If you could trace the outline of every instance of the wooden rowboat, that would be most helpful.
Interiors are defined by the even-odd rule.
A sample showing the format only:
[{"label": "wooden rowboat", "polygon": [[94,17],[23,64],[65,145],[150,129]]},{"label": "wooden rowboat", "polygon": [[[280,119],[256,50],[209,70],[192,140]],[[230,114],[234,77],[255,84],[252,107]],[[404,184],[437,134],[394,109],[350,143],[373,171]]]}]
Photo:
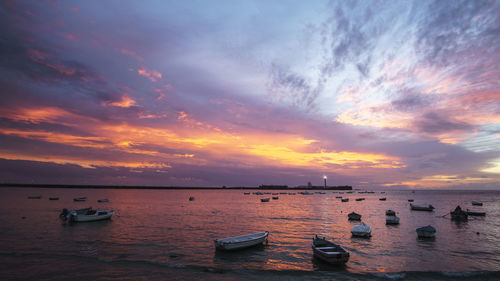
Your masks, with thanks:
[{"label": "wooden rowboat", "polygon": [[262,232],[233,237],[218,239],[214,239],[214,243],[217,250],[237,250],[254,246],[262,244],[265,240],[266,242],[269,232],[265,231],[267,232]]},{"label": "wooden rowboat", "polygon": [[332,242],[328,241],[324,238],[319,238],[316,236],[313,240],[312,244],[313,254],[316,257],[322,260],[331,264],[345,264],[349,259],[349,253],[344,249],[340,246]]}]

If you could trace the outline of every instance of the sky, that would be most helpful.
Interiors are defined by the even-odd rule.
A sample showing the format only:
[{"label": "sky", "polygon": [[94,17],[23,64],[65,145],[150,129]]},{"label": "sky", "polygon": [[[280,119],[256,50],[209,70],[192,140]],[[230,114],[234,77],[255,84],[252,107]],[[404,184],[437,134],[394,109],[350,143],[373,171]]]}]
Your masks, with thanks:
[{"label": "sky", "polygon": [[262,184],[321,185],[326,175],[328,185],[350,185],[355,188],[498,189],[500,185],[500,1],[288,1],[15,1],[0,1],[0,182],[14,183],[174,186],[255,186]]}]

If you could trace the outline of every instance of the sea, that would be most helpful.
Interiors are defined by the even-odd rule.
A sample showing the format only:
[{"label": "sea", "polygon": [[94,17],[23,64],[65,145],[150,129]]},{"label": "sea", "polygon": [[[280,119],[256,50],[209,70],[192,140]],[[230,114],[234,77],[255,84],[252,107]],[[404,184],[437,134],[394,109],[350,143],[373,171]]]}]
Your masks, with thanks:
[{"label": "sea", "polygon": [[[500,280],[500,191],[388,190],[371,193],[355,190],[350,193],[335,190],[311,191],[312,195],[300,195],[298,190],[276,195],[269,194],[255,195],[256,190],[219,189],[209,190],[104,189],[1,187],[0,192],[0,280],[301,280]],[[350,254],[350,260],[343,266],[332,266],[312,257],[311,241],[316,234],[343,246]],[[253,233],[269,231],[268,243],[261,246],[234,252],[215,251],[214,239]],[[85,223],[69,223],[59,218],[62,209],[79,209],[87,207],[116,211],[111,220]],[[362,215],[362,221],[372,227],[372,236],[368,238],[353,238],[349,230],[359,222],[348,221],[347,214],[353,211]],[[487,212],[485,217],[469,217],[469,221],[457,223],[451,220],[449,212],[459,205],[464,209]],[[434,239],[418,239],[415,228],[432,225],[437,231]],[[385,225],[385,211],[389,209],[395,210],[400,220],[400,225]],[[410,211],[410,199],[417,205],[434,205],[434,212]],[[280,199],[263,202],[259,199],[274,196]],[[87,197],[86,202],[73,202],[76,197]],[[263,192],[284,193],[283,190],[259,190]],[[471,201],[483,202],[484,206],[472,206]],[[339,196],[350,198],[349,202],[340,202]],[[107,204],[96,201],[107,198]],[[41,199],[28,199],[39,195]],[[57,196],[60,200],[48,200]],[[355,198],[366,198],[360,202]]]}]

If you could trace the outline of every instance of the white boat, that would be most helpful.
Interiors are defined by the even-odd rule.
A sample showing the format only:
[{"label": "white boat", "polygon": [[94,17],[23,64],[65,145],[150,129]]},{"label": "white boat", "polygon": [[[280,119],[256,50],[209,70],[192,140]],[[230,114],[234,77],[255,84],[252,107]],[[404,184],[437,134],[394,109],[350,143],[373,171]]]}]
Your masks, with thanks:
[{"label": "white boat", "polygon": [[233,237],[219,239],[215,239],[214,242],[216,249],[221,250],[236,250],[254,246],[261,244],[266,241],[268,236],[269,232],[265,231],[267,232],[262,232],[245,235]]},{"label": "white boat", "polygon": [[475,201],[470,202],[473,204],[471,205],[478,206],[483,206],[483,203],[481,202]]},{"label": "white boat", "polygon": [[428,226],[417,228],[416,231],[419,238],[431,238],[435,237],[436,229],[433,227],[429,225]]},{"label": "white boat", "polygon": [[92,210],[91,208],[87,208],[89,209],[75,210],[70,211],[66,217],[69,220],[73,222],[88,222],[104,220],[110,219],[111,217],[114,213],[114,211],[98,210]]},{"label": "white boat", "polygon": [[399,224],[400,218],[396,216],[387,216],[386,219],[386,224],[389,225],[394,225]]},{"label": "white boat", "polygon": [[410,203],[411,210],[420,211],[433,211],[434,209],[435,208],[431,205],[426,206],[422,206],[411,204]]},{"label": "white boat", "polygon": [[361,223],[352,227],[351,232],[353,236],[358,237],[370,237],[371,235],[371,227],[362,222]]},{"label": "white boat", "polygon": [[393,210],[392,210],[388,209],[390,210],[386,210],[386,216],[395,216],[396,214],[397,213]]},{"label": "white boat", "polygon": [[326,240],[325,238],[319,238],[316,236],[313,240],[312,244],[313,254],[316,257],[322,260],[331,264],[345,264],[349,259],[349,253],[344,249],[340,246],[336,244]]}]

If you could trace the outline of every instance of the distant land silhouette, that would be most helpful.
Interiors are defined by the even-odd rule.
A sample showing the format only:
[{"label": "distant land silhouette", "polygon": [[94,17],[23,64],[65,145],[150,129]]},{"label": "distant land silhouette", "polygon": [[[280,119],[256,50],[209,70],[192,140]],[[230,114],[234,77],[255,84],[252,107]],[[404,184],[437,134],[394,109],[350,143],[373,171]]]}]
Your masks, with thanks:
[{"label": "distant land silhouette", "polygon": [[83,185],[49,184],[34,184],[6,183],[2,183],[0,186],[3,187],[21,187],[44,188],[86,188],[93,189],[97,188],[118,189],[255,189],[278,190],[295,190],[299,189],[316,190],[352,190],[352,186],[311,186],[313,185],[303,186],[290,187],[287,185],[271,185],[249,186],[234,186],[230,187],[222,186],[202,187],[194,186],[139,186],[117,185]]}]

